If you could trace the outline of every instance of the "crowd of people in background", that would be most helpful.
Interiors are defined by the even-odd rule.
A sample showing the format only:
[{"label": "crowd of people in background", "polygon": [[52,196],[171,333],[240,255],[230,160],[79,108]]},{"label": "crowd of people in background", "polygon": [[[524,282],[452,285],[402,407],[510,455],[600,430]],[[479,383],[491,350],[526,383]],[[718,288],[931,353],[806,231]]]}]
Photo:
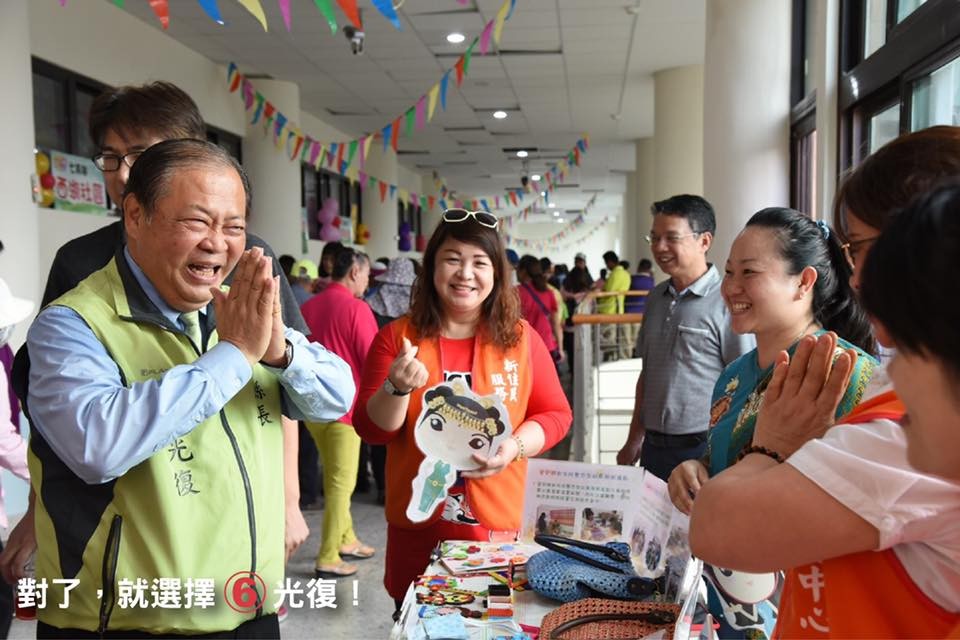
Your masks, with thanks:
[{"label": "crowd of people in background", "polygon": [[[700,195],[679,194],[652,204],[648,241],[653,260],[640,258],[635,270],[612,249],[600,255],[605,267],[594,280],[583,252],[568,265],[508,249],[493,212],[445,210],[419,261],[406,256],[372,258],[350,244],[327,242],[317,261],[274,253],[246,228],[251,196],[245,172],[224,150],[204,141],[203,120],[191,98],[170,83],[110,89],[92,103],[90,129],[110,197],[122,211],[122,219],[59,248],[37,317],[13,363],[12,385],[33,428],[29,449],[16,432],[21,407],[0,376],[0,465],[31,481],[30,507],[0,555],[0,636],[9,623],[11,589],[35,551],[37,578],[83,577],[70,612],[50,607],[40,614],[37,637],[110,637],[127,633],[245,633],[274,637],[282,614],[269,600],[253,619],[231,610],[143,614],[102,605],[89,589],[116,575],[212,575],[222,582],[234,571],[255,570],[275,583],[308,531],[301,511],[316,504],[322,481],[324,509],[315,577],[334,578],[356,574],[356,561],[384,555],[384,586],[397,605],[443,539],[488,540],[494,532],[518,531],[527,460],[562,443],[572,423],[569,395],[560,382],[574,365],[574,316],[594,312],[606,320],[598,336],[604,359],[641,358],[628,434],[616,462],[639,465],[666,482],[675,507],[689,516],[692,551],[708,564],[710,610],[720,624],[720,637],[960,637],[960,455],[960,306],[942,285],[960,279],[960,128],[942,126],[907,134],[882,147],[842,180],[831,224],[777,205],[753,213],[726,255],[707,260],[718,224],[712,205]],[[385,513],[388,546],[382,552],[358,539],[351,516],[351,495],[369,488],[371,475]],[[469,464],[452,469],[430,449],[453,417],[492,410],[475,396],[498,399],[484,426],[452,433],[471,447]],[[713,578],[738,572],[780,574],[782,589],[761,602],[740,602]],[[0,347],[33,308],[0,281]],[[192,552],[199,538],[217,554]],[[667,276],[656,284],[653,263]]]}]

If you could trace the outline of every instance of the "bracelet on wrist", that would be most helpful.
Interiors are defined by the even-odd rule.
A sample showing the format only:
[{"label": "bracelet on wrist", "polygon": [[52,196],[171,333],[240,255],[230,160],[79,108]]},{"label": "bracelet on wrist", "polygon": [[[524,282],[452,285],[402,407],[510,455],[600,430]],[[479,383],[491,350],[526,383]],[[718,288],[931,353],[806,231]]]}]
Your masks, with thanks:
[{"label": "bracelet on wrist", "polygon": [[750,454],[756,453],[764,455],[774,460],[778,463],[783,463],[785,460],[783,456],[774,450],[762,446],[752,445],[743,449],[738,456],[737,461],[741,460],[746,456]]},{"label": "bracelet on wrist", "polygon": [[521,460],[525,458],[525,446],[522,440],[515,434],[511,435],[511,437],[516,443],[518,447],[518,453],[515,460]]}]

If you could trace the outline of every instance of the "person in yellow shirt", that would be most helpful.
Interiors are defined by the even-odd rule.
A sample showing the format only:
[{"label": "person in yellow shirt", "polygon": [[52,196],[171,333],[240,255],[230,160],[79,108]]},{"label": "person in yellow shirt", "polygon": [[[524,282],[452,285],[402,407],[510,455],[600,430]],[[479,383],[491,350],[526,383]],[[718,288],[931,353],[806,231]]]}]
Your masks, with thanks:
[{"label": "person in yellow shirt", "polygon": [[[607,267],[608,273],[603,289],[604,292],[619,291],[626,291],[630,290],[631,278],[629,272],[620,265],[618,255],[613,251],[608,251],[603,254],[603,258]],[[599,298],[595,309],[598,314],[618,314],[624,312],[624,295]]]}]

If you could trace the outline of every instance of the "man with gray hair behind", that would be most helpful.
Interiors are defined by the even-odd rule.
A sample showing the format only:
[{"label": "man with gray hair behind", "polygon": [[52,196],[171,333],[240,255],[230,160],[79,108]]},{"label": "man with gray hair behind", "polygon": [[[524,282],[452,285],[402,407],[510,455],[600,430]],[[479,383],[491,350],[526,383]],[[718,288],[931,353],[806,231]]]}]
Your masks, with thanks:
[{"label": "man with gray hair behind", "polygon": [[[123,198],[126,243],[109,263],[45,307],[29,330],[27,342],[32,365],[26,399],[33,427],[29,458],[36,497],[37,579],[48,582],[47,601],[70,604],[39,609],[38,637],[99,637],[234,632],[240,637],[278,637],[276,588],[284,574],[284,499],[281,412],[294,419],[331,420],[348,410],[356,393],[346,362],[283,324],[278,283],[261,248],[244,251],[250,192],[244,171],[226,152],[208,142],[182,139],[159,142],[145,151],[132,168]],[[129,586],[145,581],[143,588],[160,583],[181,606],[168,609],[138,606]],[[237,271],[228,293],[220,287],[234,267]]]}]

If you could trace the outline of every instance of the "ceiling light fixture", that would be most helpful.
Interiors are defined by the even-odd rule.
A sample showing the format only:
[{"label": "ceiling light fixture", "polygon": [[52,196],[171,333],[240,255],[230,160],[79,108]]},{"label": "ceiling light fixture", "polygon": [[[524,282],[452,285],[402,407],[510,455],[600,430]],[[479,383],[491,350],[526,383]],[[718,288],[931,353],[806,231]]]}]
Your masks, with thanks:
[{"label": "ceiling light fixture", "polygon": [[547,192],[545,191],[541,191],[540,193],[541,197],[545,197],[547,196]]},{"label": "ceiling light fixture", "polygon": [[527,151],[525,150],[520,150],[516,152],[516,156],[520,158],[525,158],[529,155]]},{"label": "ceiling light fixture", "polygon": [[501,110],[498,110],[493,113],[493,117],[496,119],[504,119],[508,117],[508,115],[505,111]]},{"label": "ceiling light fixture", "polygon": [[557,217],[560,215],[560,212],[558,211],[554,211],[553,214],[556,218]]},{"label": "ceiling light fixture", "polygon": [[446,38],[449,43],[455,44],[459,44],[465,41],[465,37],[464,34],[458,32],[454,32],[447,35]]},{"label": "ceiling light fixture", "polygon": [[548,204],[549,209],[550,208],[556,208],[556,204],[552,202]]},{"label": "ceiling light fixture", "polygon": [[534,181],[540,181],[542,178],[543,177],[539,174],[534,174],[530,176],[530,179]]}]

